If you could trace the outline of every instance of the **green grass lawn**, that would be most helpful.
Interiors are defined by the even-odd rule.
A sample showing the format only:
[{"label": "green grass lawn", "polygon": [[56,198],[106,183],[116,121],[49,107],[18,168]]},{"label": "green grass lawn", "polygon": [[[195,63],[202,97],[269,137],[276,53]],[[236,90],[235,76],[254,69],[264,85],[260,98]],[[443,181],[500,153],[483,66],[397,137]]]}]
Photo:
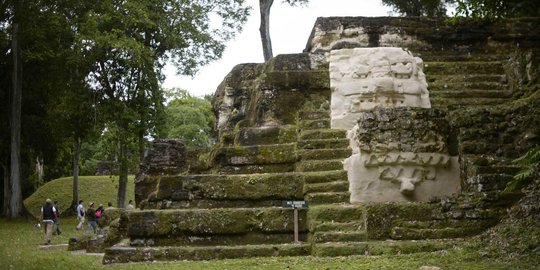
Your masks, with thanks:
[{"label": "green grass lawn", "polygon": [[[39,217],[41,208],[47,198],[59,202],[60,213],[65,212],[70,205],[72,200],[73,181],[73,177],[64,177],[48,182],[37,190],[33,195],[24,200],[24,205],[34,217]],[[96,203],[96,209],[100,203],[106,207],[109,201],[116,205],[116,200],[118,188],[118,176],[79,176],[79,198],[85,202],[85,208],[92,202]],[[134,177],[129,175],[128,181],[126,202],[134,199]]]},{"label": "green grass lawn", "polygon": [[[146,263],[111,265],[101,265],[102,257],[64,250],[41,250],[37,247],[43,242],[43,230],[34,228],[32,222],[24,220],[11,221],[4,219],[0,219],[0,269],[159,269],[217,269],[221,270],[232,269],[387,269],[418,269],[424,265],[440,267],[445,270],[452,269],[466,270],[485,269],[493,270],[502,269],[540,269],[540,256],[518,260],[508,260],[483,258],[469,248],[461,248],[448,251],[407,255],[385,256],[355,256],[330,258],[302,257],[257,258],[205,261],[185,261],[165,263]],[[81,235],[83,233],[75,230],[75,218],[62,219],[61,229],[63,233],[59,236],[53,236],[52,244],[67,243],[70,237]]]}]

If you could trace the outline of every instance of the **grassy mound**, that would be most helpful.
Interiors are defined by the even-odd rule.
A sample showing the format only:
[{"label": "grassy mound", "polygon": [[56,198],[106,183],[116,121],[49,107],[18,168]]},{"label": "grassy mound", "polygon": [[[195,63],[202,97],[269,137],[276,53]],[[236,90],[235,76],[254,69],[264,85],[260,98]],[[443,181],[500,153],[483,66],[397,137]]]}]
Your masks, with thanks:
[{"label": "grassy mound", "polygon": [[[46,199],[49,198],[54,201],[58,201],[59,208],[61,215],[65,212],[70,205],[72,200],[73,181],[73,177],[65,177],[53,180],[40,187],[34,194],[24,200],[24,205],[32,215],[36,218],[40,216],[40,210]],[[92,202],[96,203],[96,208],[101,203],[106,207],[108,202],[112,202],[115,207],[119,181],[118,176],[79,176],[79,198],[85,202],[85,208]],[[128,180],[126,202],[134,199],[134,177],[129,175]]]}]

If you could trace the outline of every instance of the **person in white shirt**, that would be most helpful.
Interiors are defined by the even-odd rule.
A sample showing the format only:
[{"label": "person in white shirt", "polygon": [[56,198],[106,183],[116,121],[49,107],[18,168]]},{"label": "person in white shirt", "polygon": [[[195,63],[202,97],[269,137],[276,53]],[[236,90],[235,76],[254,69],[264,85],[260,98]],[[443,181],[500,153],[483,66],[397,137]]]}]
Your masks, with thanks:
[{"label": "person in white shirt", "polygon": [[78,224],[76,227],[77,230],[81,230],[83,227],[85,219],[85,212],[83,204],[83,200],[79,200],[79,203],[77,207],[77,219],[79,223]]},{"label": "person in white shirt", "polygon": [[126,208],[129,210],[133,210],[134,208],[132,200],[129,200],[128,205]]}]

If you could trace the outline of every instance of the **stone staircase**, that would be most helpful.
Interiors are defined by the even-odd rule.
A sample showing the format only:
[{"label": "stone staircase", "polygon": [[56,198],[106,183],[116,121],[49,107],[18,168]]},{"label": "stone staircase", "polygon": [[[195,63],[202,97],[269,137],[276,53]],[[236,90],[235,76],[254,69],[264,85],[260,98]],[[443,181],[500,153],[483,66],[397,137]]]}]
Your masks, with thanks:
[{"label": "stone staircase", "polygon": [[343,161],[351,155],[351,150],[349,147],[349,141],[346,137],[346,131],[330,129],[330,113],[326,110],[318,111],[303,111],[299,112],[298,121],[298,140],[297,147],[298,161],[296,165],[296,171],[304,176],[304,198],[310,205],[319,204],[348,203],[350,195],[349,190],[349,184],[347,178],[347,173],[343,168]]},{"label": "stone staircase", "polygon": [[512,94],[507,85],[507,80],[502,62],[486,57],[485,59],[481,58],[473,61],[458,61],[452,60],[437,62],[425,62],[424,66],[432,107],[438,108],[443,107],[453,110],[459,107],[490,105],[502,104],[509,100]]}]

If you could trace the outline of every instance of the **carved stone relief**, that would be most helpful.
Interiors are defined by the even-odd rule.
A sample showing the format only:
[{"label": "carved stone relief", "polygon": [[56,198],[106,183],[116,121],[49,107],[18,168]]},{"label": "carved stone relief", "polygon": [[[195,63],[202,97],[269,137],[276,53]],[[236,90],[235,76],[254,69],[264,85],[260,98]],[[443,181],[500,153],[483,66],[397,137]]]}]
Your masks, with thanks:
[{"label": "carved stone relief", "polygon": [[348,135],[353,153],[344,163],[348,174],[352,202],[417,201],[425,201],[435,196],[450,195],[459,191],[460,183],[458,158],[449,156],[446,143],[449,127],[443,111],[431,109],[425,76],[422,70],[423,64],[422,60],[402,48],[362,48],[331,51],[329,64],[332,94],[331,107],[331,128],[348,130]]},{"label": "carved stone relief", "polygon": [[329,64],[332,93],[331,108],[331,121],[332,128],[350,130],[356,123],[359,113],[377,108],[412,107],[430,108],[430,104],[425,77],[423,70],[423,63],[421,59],[400,48],[379,47],[377,48],[363,48],[336,50],[330,53]]}]

